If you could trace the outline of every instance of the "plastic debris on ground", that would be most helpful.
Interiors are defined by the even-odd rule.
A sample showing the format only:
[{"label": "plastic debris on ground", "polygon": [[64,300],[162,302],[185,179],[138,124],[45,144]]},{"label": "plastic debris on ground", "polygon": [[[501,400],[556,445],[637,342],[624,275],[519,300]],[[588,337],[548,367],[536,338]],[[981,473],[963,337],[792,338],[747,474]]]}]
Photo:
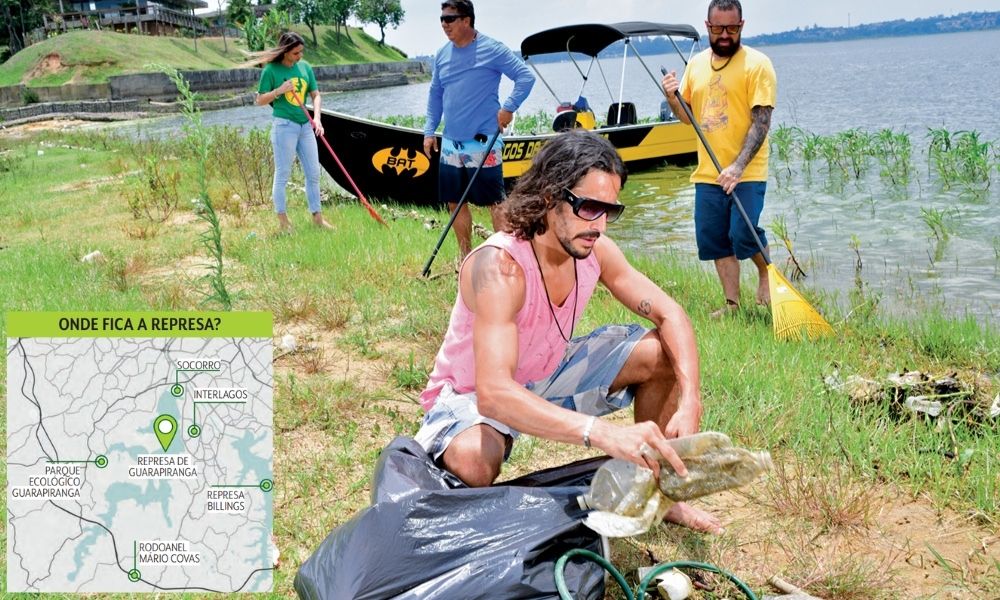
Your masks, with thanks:
[{"label": "plastic debris on ground", "polygon": [[591,487],[581,499],[581,505],[595,510],[586,516],[585,525],[607,537],[628,537],[641,534],[660,521],[674,502],[690,500],[746,485],[773,468],[772,456],[766,451],[756,452],[733,446],[729,437],[719,432],[703,432],[693,435],[667,441],[684,462],[689,474],[680,478],[660,456],[661,473],[658,487],[651,470],[627,461],[616,459],[608,461],[596,473]]},{"label": "plastic debris on ground", "polygon": [[1000,418],[1000,394],[990,403],[990,398],[999,384],[983,373],[953,373],[937,376],[920,371],[908,371],[890,374],[879,380],[853,375],[843,377],[837,369],[823,379],[827,389],[847,395],[853,403],[861,405],[878,404],[887,406],[895,416],[912,415],[925,415],[931,418],[938,418],[944,414],[953,419],[966,419],[971,423],[983,423]]}]

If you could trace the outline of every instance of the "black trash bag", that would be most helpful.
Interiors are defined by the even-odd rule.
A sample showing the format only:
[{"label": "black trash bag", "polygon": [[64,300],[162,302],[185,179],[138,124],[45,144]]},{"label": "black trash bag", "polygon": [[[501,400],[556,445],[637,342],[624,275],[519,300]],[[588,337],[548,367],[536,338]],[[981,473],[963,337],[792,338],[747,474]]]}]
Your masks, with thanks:
[{"label": "black trash bag", "polygon": [[[588,460],[542,471],[489,488],[468,488],[448,472],[439,469],[416,441],[402,437],[394,439],[379,457],[373,480],[372,503],[349,521],[334,529],[300,568],[293,585],[301,598],[309,600],[370,600],[558,598],[553,573],[556,560],[571,548],[585,548],[603,555],[600,537],[580,523],[586,512],[579,507],[577,497],[585,492],[594,472],[606,458]],[[567,563],[564,578],[575,598],[596,599],[604,597],[604,570],[590,560]]]}]

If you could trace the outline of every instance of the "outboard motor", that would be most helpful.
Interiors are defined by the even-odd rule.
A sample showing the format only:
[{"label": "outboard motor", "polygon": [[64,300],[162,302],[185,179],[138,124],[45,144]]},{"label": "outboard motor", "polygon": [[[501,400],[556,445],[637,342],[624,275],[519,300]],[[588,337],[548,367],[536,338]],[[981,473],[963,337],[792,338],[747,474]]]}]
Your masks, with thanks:
[{"label": "outboard motor", "polygon": [[660,109],[660,120],[665,122],[677,119],[673,114],[668,102],[665,100],[661,102]]}]

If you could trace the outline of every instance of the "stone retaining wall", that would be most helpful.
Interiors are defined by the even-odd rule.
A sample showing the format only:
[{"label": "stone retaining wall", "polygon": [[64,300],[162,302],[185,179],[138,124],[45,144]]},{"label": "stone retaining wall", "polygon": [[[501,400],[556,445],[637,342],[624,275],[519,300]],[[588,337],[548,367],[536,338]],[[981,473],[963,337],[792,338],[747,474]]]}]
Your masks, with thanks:
[{"label": "stone retaining wall", "polygon": [[[164,73],[144,73],[110,77],[107,84],[69,84],[51,87],[28,87],[43,103],[64,103],[84,100],[107,101],[120,101],[132,99],[153,100],[173,100],[177,98],[177,89]],[[419,61],[402,61],[398,62],[370,63],[314,67],[320,91],[339,91],[407,84],[411,78],[420,78],[427,73],[425,64]],[[257,68],[181,72],[193,92],[210,93],[246,93],[256,88],[260,72]],[[0,87],[0,107],[31,108],[22,106],[25,89],[24,85]]]}]

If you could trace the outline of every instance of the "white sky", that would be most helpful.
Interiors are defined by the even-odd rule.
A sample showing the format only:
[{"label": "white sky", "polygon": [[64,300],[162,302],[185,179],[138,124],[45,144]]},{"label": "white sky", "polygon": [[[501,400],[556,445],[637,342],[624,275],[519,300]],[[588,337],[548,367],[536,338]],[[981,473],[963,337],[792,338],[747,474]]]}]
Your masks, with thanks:
[{"label": "white sky", "polygon": [[[704,23],[708,0],[473,0],[476,12],[476,29],[503,42],[516,51],[524,37],[541,30],[569,24],[596,22],[604,23],[635,20],[691,24],[704,35]],[[974,11],[998,11],[1000,7],[998,0],[785,0],[742,0],[745,22],[745,35],[780,32],[798,27],[825,26],[846,26],[849,18],[851,25],[899,19],[909,19]],[[386,29],[386,41],[412,56],[432,54],[447,41],[439,26],[440,0],[401,0],[406,14],[403,24],[397,29]],[[364,29],[377,39],[379,31],[376,26],[368,25]]]}]

